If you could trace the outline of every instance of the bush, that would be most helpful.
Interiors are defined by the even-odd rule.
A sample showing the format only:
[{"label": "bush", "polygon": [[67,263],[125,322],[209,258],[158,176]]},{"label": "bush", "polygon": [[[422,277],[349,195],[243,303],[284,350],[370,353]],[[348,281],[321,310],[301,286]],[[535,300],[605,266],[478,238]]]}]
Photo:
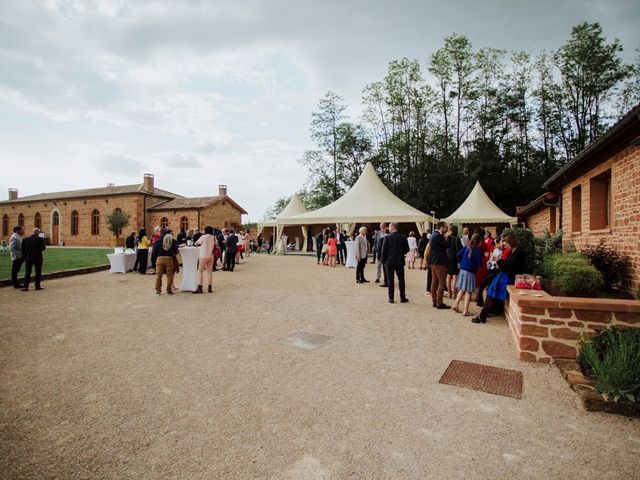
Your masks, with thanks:
[{"label": "bush", "polygon": [[557,254],[550,257],[544,264],[544,272],[546,277],[552,280],[554,284],[570,296],[590,296],[601,290],[603,282],[602,276],[595,267],[591,264],[586,256],[578,253],[571,253],[569,254]]},{"label": "bush", "polygon": [[615,249],[604,244],[605,243],[601,243],[597,246],[588,246],[581,252],[587,256],[596,269],[603,275],[603,289],[606,291],[612,291],[616,285],[621,284],[629,268],[629,260],[625,257],[621,256]]},{"label": "bush", "polygon": [[535,245],[534,236],[530,229],[515,227],[511,227],[509,228],[505,228],[502,233],[503,236],[511,234],[515,234],[519,241],[520,247],[525,254],[526,259],[525,268],[525,273],[530,273],[534,272],[535,266]]},{"label": "bush", "polygon": [[545,260],[549,258],[552,255],[562,252],[562,241],[563,235],[561,229],[552,235],[546,229],[542,237],[534,237],[535,254],[533,271],[537,274],[544,274],[545,267],[544,266]]},{"label": "bush", "polygon": [[585,373],[589,374],[595,378],[597,391],[611,397],[616,401],[622,399],[632,402],[640,401],[640,329],[620,329],[614,328],[602,331],[600,335],[588,341],[581,341],[581,353],[579,357],[579,361]]}]

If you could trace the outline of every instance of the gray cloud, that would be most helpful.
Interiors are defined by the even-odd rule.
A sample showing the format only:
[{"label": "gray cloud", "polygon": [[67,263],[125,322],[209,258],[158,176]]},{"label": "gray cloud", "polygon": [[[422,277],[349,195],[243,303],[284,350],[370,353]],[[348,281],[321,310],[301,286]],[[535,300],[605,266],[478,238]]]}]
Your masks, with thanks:
[{"label": "gray cloud", "polygon": [[203,166],[202,162],[194,155],[177,154],[172,158],[166,160],[165,163],[167,167],[179,169],[201,169]]},{"label": "gray cloud", "polygon": [[146,171],[146,167],[144,163],[136,159],[122,155],[111,154],[98,157],[94,162],[94,164],[97,172],[102,173],[117,174],[123,176],[138,177],[142,178],[142,174]]}]

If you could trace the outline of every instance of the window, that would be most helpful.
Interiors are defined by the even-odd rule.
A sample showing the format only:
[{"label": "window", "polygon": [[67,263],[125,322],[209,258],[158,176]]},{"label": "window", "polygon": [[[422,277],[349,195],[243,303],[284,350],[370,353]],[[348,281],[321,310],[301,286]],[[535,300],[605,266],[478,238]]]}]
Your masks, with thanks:
[{"label": "window", "polygon": [[36,212],[34,216],[34,228],[36,228],[40,230],[42,230],[42,225],[41,214],[38,212]]},{"label": "window", "polygon": [[59,213],[56,211],[54,211],[53,214],[52,222],[53,226],[59,226]]},{"label": "window", "polygon": [[550,209],[550,221],[549,232],[553,234],[554,233],[556,232],[556,207],[549,207]]},{"label": "window", "polygon": [[572,224],[571,232],[580,232],[582,228],[582,220],[581,189],[580,185],[573,188],[571,192],[571,226]]},{"label": "window", "polygon": [[161,228],[167,228],[169,223],[167,218],[166,217],[162,217],[160,221],[160,224]]},{"label": "window", "polygon": [[99,235],[100,219],[100,215],[98,210],[94,209],[92,212],[91,217],[91,235]]},{"label": "window", "polygon": [[21,212],[18,216],[18,225],[22,227],[26,226],[25,225],[25,221],[24,216]]},{"label": "window", "polygon": [[74,210],[71,214],[71,235],[78,235],[79,227],[79,216],[78,211]]},{"label": "window", "polygon": [[180,227],[181,229],[184,228],[186,232],[187,229],[188,231],[189,225],[188,217],[184,216],[180,218]]},{"label": "window", "polygon": [[7,214],[3,215],[2,226],[2,233],[3,237],[5,237],[9,236],[9,218]]},{"label": "window", "polygon": [[589,212],[589,224],[590,230],[598,230],[610,228],[611,224],[611,171],[608,170],[597,176],[590,179]]}]

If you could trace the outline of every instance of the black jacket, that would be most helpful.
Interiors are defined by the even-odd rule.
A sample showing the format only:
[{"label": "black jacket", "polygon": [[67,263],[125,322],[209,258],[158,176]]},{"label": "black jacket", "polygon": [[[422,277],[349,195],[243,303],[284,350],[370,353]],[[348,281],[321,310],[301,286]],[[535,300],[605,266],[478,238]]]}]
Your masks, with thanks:
[{"label": "black jacket", "polygon": [[407,239],[408,238],[397,231],[386,236],[382,245],[381,256],[381,261],[388,266],[404,266],[405,262],[405,255],[409,250]]},{"label": "black jacket", "polygon": [[447,246],[447,242],[444,236],[437,230],[435,230],[432,235],[429,244],[430,244],[430,248],[429,265],[448,265]]},{"label": "black jacket", "polygon": [[134,249],[135,247],[135,235],[133,236],[129,235],[131,236],[126,237],[126,239],[125,244],[127,249]]},{"label": "black jacket", "polygon": [[234,234],[232,234],[227,237],[226,242],[226,251],[230,253],[235,253],[237,250],[238,237]]},{"label": "black jacket", "polygon": [[516,275],[524,273],[526,261],[525,253],[519,247],[517,249],[511,252],[509,256],[505,260],[501,259],[496,262],[501,272],[507,273],[509,277],[509,284],[514,284]]},{"label": "black jacket", "polygon": [[45,240],[37,235],[31,235],[31,236],[24,238],[21,245],[22,251],[22,256],[24,261],[33,263],[42,262],[43,260],[42,252],[46,249]]}]

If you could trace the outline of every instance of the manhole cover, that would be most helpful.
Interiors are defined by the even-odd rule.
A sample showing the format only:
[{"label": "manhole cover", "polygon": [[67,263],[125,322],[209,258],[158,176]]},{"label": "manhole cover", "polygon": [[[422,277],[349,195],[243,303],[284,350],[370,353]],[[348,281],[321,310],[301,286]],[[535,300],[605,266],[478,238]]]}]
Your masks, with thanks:
[{"label": "manhole cover", "polygon": [[312,350],[332,339],[334,337],[323,335],[321,335],[300,331],[281,339],[277,342],[305,349]]},{"label": "manhole cover", "polygon": [[473,363],[453,360],[439,381],[441,383],[485,392],[497,395],[505,396],[520,399],[522,396],[523,377],[522,372]]}]

